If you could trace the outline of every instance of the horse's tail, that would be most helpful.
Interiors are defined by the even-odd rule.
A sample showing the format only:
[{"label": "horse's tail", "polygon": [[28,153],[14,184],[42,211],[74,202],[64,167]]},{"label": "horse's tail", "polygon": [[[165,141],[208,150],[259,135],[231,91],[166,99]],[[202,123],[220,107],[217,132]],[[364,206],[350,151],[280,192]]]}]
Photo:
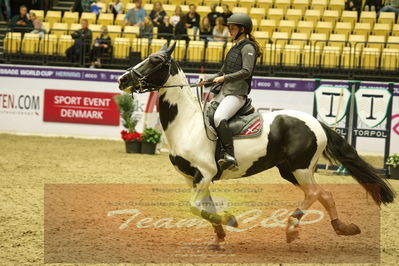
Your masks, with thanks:
[{"label": "horse's tail", "polygon": [[393,190],[388,182],[382,177],[377,174],[376,169],[360,158],[356,150],[344,139],[340,135],[323,123],[320,123],[325,131],[328,140],[326,149],[323,151],[323,155],[331,161],[339,161],[355,179],[359,183],[364,187],[378,205],[383,204],[392,203],[397,194]]}]

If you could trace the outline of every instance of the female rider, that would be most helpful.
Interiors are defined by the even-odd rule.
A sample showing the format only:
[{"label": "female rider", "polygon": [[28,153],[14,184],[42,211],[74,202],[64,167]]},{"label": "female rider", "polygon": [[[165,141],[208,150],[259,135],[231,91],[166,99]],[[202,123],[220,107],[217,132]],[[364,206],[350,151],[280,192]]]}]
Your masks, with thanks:
[{"label": "female rider", "polygon": [[247,14],[236,13],[229,17],[227,21],[231,40],[237,43],[230,49],[226,57],[223,66],[219,72],[206,80],[199,83],[200,86],[210,82],[217,83],[221,83],[220,90],[214,100],[220,103],[214,114],[214,123],[224,151],[224,156],[218,162],[222,169],[237,170],[237,163],[234,155],[233,136],[228,126],[228,120],[234,116],[239,109],[243,107],[250,91],[250,87],[254,69],[256,64],[257,57],[261,56],[262,51],[259,45],[255,39],[251,34],[252,28],[252,20]]}]

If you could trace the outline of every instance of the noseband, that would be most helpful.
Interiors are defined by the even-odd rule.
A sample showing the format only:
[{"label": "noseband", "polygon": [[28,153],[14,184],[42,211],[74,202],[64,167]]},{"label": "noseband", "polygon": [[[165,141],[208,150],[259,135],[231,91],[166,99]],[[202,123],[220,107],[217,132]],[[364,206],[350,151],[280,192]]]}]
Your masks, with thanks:
[{"label": "noseband", "polygon": [[169,76],[171,65],[170,58],[162,55],[160,54],[154,54],[149,57],[150,58],[151,57],[160,59],[162,62],[155,67],[148,73],[144,76],[139,70],[132,67],[128,69],[127,70],[131,76],[132,80],[134,80],[134,74],[135,74],[139,77],[137,81],[137,88],[139,93],[143,93],[148,92],[159,90],[162,86],[163,85],[157,85],[152,83],[148,81],[148,77],[152,74],[157,71],[161,68],[165,66],[168,66],[168,75],[164,81],[163,80],[162,84],[165,83]]}]

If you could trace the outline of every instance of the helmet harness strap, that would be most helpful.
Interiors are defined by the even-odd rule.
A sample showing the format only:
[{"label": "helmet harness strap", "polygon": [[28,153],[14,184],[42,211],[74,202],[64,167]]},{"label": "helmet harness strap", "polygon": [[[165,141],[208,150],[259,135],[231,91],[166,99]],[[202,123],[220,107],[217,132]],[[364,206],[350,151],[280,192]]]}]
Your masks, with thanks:
[{"label": "helmet harness strap", "polygon": [[[241,25],[239,25],[239,29],[240,29],[236,36],[235,35],[234,41],[238,39],[242,34],[246,34],[246,30],[245,27],[244,27]],[[244,31],[241,31],[242,28],[244,28]]]}]

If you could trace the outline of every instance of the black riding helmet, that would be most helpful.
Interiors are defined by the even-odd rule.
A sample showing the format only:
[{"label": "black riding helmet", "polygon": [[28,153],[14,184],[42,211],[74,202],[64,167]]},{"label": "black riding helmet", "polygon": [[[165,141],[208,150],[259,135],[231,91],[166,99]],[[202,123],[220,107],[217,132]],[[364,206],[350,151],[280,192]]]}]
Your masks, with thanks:
[{"label": "black riding helmet", "polygon": [[236,13],[232,15],[227,19],[227,24],[235,24],[241,26],[243,26],[245,29],[244,33],[251,33],[253,25],[251,18],[246,14],[242,13]]}]

